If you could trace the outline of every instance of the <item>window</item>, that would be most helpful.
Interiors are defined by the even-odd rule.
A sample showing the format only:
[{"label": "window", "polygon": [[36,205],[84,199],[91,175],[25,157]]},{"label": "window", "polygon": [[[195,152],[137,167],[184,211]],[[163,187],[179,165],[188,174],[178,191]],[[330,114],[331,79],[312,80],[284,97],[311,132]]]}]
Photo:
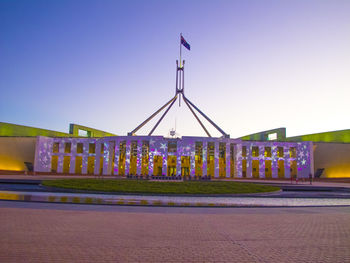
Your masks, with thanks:
[{"label": "window", "polygon": [[208,142],[207,148],[208,154],[208,156],[214,156],[215,149],[214,142]]},{"label": "window", "polygon": [[88,157],[87,172],[89,174],[94,174],[95,162],[95,156],[90,156]]},{"label": "window", "polygon": [[242,146],[242,156],[245,157],[247,156],[247,151],[246,146]]},{"label": "window", "polygon": [[296,158],[296,148],[295,147],[291,147],[290,150],[290,158]]},{"label": "window", "polygon": [[103,157],[100,157],[100,169],[99,174],[102,175],[103,173],[103,165],[104,167],[103,162]]},{"label": "window", "polygon": [[226,157],[226,143],[219,143],[219,158],[225,159]]},{"label": "window", "polygon": [[137,148],[138,144],[137,146],[137,141],[132,141],[130,147],[130,153],[132,157],[137,157]]},{"label": "window", "polygon": [[268,140],[270,141],[277,140],[277,133],[270,133],[272,134],[268,134]]},{"label": "window", "polygon": [[[120,141],[119,150],[120,148],[119,157],[119,162],[120,164],[124,164],[125,163],[126,151],[126,141],[122,141],[121,143]],[[103,143],[101,146],[102,149],[103,145],[102,147]]]},{"label": "window", "polygon": [[278,157],[279,157],[283,158],[284,156],[284,148],[282,147],[278,147]]},{"label": "window", "polygon": [[176,153],[177,149],[177,141],[173,140],[175,141],[168,141],[168,152],[171,153]]},{"label": "window", "polygon": [[255,146],[253,147],[252,148],[252,156],[254,157],[258,157],[259,155],[259,147]]},{"label": "window", "polygon": [[272,161],[270,160],[265,160],[265,178],[272,178]]},{"label": "window", "polygon": [[143,141],[142,144],[142,157],[147,157],[148,159],[149,151],[149,142],[147,141]]},{"label": "window", "polygon": [[285,171],[284,164],[284,160],[278,160],[278,178],[284,178]]},{"label": "window", "polygon": [[259,178],[259,160],[252,160],[252,174],[253,178]]},{"label": "window", "polygon": [[264,156],[267,157],[271,157],[271,147],[265,147],[265,152]]},{"label": "window", "polygon": [[296,177],[297,175],[297,162],[296,160],[292,160],[291,162],[290,160],[290,174],[292,177]]},{"label": "window", "polygon": [[75,163],[75,173],[77,174],[81,174],[82,172],[82,157],[80,156],[76,156]]},{"label": "window", "polygon": [[88,137],[88,131],[79,129],[78,132],[78,136],[84,137]]},{"label": "window", "polygon": [[235,148],[234,144],[231,143],[230,146],[230,160],[231,158],[230,165],[230,176],[233,177],[235,176],[235,159],[234,161],[235,155],[235,151],[234,146]]},{"label": "window", "polygon": [[64,156],[63,163],[63,173],[68,174],[70,170],[70,158],[72,157],[68,156]]},{"label": "window", "polygon": [[51,172],[57,173],[55,172],[57,172],[58,162],[58,156],[52,156],[51,163]]},{"label": "window", "polygon": [[83,153],[83,143],[77,143],[77,153]]},{"label": "window", "polygon": [[199,169],[198,163],[201,163],[202,162],[203,152],[203,142],[195,142],[195,158],[196,164],[198,167]]},{"label": "window", "polygon": [[242,161],[242,176],[245,177],[246,177],[247,173],[247,160],[245,159],[243,160]]},{"label": "window", "polygon": [[58,153],[59,151],[59,143],[57,142],[53,144],[53,153]]},{"label": "window", "polygon": [[65,143],[65,153],[71,153],[71,143]]},{"label": "window", "polygon": [[91,154],[95,153],[95,143],[89,143],[89,153]]}]

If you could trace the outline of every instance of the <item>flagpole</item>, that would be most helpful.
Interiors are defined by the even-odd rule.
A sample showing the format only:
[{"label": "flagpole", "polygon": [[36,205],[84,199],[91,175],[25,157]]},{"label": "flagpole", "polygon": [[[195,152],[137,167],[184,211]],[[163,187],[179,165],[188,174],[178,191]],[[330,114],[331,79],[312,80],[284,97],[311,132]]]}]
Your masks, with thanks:
[{"label": "flagpole", "polygon": [[182,62],[181,57],[182,53],[182,49],[181,45],[182,47],[181,41],[182,33],[180,33],[180,67],[181,69]]}]

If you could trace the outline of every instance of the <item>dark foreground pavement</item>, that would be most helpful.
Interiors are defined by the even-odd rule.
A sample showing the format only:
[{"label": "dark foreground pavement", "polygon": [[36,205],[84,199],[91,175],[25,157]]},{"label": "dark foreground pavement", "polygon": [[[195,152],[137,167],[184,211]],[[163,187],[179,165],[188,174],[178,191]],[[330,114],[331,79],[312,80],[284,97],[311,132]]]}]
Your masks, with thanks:
[{"label": "dark foreground pavement", "polygon": [[269,208],[185,208],[163,207],[138,207],[35,203],[8,201],[0,201],[0,262],[350,262],[350,207]]}]

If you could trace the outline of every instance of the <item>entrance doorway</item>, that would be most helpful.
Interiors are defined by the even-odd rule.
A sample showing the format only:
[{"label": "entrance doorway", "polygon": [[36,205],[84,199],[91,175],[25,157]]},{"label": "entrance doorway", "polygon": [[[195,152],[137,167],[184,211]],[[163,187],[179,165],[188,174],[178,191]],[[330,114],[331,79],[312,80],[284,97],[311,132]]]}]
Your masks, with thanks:
[{"label": "entrance doorway", "polygon": [[190,157],[188,156],[181,156],[181,175],[184,177],[190,176]]},{"label": "entrance doorway", "polygon": [[159,155],[155,155],[157,156],[154,156],[153,169],[153,175],[158,176],[162,176],[163,157]]},{"label": "entrance doorway", "polygon": [[177,157],[175,156],[168,156],[167,165],[167,176],[176,176],[176,167]]}]

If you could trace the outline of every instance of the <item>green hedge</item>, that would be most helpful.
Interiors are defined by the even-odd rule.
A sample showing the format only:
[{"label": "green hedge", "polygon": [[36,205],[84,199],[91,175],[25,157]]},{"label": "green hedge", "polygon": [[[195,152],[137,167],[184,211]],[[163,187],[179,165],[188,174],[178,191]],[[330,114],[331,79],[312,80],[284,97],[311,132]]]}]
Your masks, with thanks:
[{"label": "green hedge", "polygon": [[52,187],[73,189],[108,192],[129,193],[167,194],[240,194],[253,193],[270,192],[279,190],[280,188],[272,186],[268,186],[251,183],[247,183],[224,181],[216,181],[206,182],[196,181],[174,182],[141,181],[134,180],[112,179],[64,179],[60,180],[49,180],[43,181],[42,185]]}]

